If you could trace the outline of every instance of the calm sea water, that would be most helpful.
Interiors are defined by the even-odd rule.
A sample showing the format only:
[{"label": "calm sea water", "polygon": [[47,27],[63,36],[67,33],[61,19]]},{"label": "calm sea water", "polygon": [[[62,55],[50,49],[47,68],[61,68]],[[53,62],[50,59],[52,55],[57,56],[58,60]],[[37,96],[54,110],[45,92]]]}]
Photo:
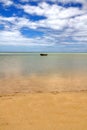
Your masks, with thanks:
[{"label": "calm sea water", "polygon": [[10,53],[6,54],[0,54],[0,94],[8,94],[26,92],[52,92],[57,91],[55,92],[68,91],[87,91],[87,55],[86,53],[76,54],[75,53],[71,54],[63,54],[65,53],[57,54],[48,54],[48,56],[40,56],[40,54],[38,53],[24,53],[20,54],[14,53],[16,54]]},{"label": "calm sea water", "polygon": [[68,54],[63,53],[59,54],[48,54],[48,56],[40,56],[40,54],[38,53],[27,53],[23,54],[11,53],[13,54],[10,53],[6,54],[0,54],[0,78],[2,78],[8,76],[13,76],[20,75],[25,76],[33,74],[40,75],[48,75],[57,74],[59,75],[66,76],[74,74],[82,74],[87,75],[87,55],[86,53],[76,54],[75,53],[71,54],[72,53]]}]

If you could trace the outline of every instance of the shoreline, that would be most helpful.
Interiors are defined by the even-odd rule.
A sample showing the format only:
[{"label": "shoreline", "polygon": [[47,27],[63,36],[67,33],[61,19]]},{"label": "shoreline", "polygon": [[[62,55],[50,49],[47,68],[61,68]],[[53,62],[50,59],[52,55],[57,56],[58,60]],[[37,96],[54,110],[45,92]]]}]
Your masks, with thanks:
[{"label": "shoreline", "polygon": [[78,91],[65,91],[57,92],[59,91],[46,92],[36,91],[38,92],[20,92],[8,93],[2,94],[4,93],[0,94],[0,98],[9,97],[21,96],[28,95],[38,95],[38,94],[42,95],[46,94],[53,95],[68,94],[83,94],[87,93],[87,90],[82,90]]},{"label": "shoreline", "polygon": [[81,76],[79,75],[66,76],[56,75],[42,75],[44,76],[38,75],[39,76],[35,75],[30,75],[32,76],[24,76],[24,77],[22,76],[8,77],[0,79],[0,95],[5,95],[17,93],[53,93],[68,92],[72,92],[87,91],[87,79],[85,75],[83,76],[82,74]]}]

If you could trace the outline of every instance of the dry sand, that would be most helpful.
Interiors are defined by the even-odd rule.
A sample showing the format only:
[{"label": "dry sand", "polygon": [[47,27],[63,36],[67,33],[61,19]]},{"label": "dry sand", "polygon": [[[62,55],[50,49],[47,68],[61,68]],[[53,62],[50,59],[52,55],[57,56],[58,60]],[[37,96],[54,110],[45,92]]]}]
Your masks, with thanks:
[{"label": "dry sand", "polygon": [[41,93],[23,94],[15,94],[12,96],[1,96],[0,99],[0,130],[87,130],[87,92],[63,92],[59,93]]}]

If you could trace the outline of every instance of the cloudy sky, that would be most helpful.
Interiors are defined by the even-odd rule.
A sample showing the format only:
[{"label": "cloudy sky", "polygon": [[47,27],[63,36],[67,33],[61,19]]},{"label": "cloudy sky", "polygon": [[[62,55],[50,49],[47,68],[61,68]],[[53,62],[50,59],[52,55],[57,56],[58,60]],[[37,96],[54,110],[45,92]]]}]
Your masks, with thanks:
[{"label": "cloudy sky", "polygon": [[36,51],[57,52],[87,52],[87,0],[0,0],[0,52],[7,51],[27,51],[32,52],[32,51],[36,52]]}]

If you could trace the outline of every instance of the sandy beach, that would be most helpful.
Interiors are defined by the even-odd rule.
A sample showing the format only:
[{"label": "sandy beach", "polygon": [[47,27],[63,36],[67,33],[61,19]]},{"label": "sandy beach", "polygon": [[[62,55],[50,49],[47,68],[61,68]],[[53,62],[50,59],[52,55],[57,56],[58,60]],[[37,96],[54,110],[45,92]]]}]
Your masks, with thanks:
[{"label": "sandy beach", "polygon": [[44,93],[20,94],[8,95],[0,96],[0,130],[66,130],[87,130],[87,92],[62,92],[60,93]]},{"label": "sandy beach", "polygon": [[85,75],[73,75],[65,76],[57,75],[51,74],[53,75],[42,75],[20,76],[8,77],[0,78],[0,130],[66,130],[87,130],[87,79]]}]

